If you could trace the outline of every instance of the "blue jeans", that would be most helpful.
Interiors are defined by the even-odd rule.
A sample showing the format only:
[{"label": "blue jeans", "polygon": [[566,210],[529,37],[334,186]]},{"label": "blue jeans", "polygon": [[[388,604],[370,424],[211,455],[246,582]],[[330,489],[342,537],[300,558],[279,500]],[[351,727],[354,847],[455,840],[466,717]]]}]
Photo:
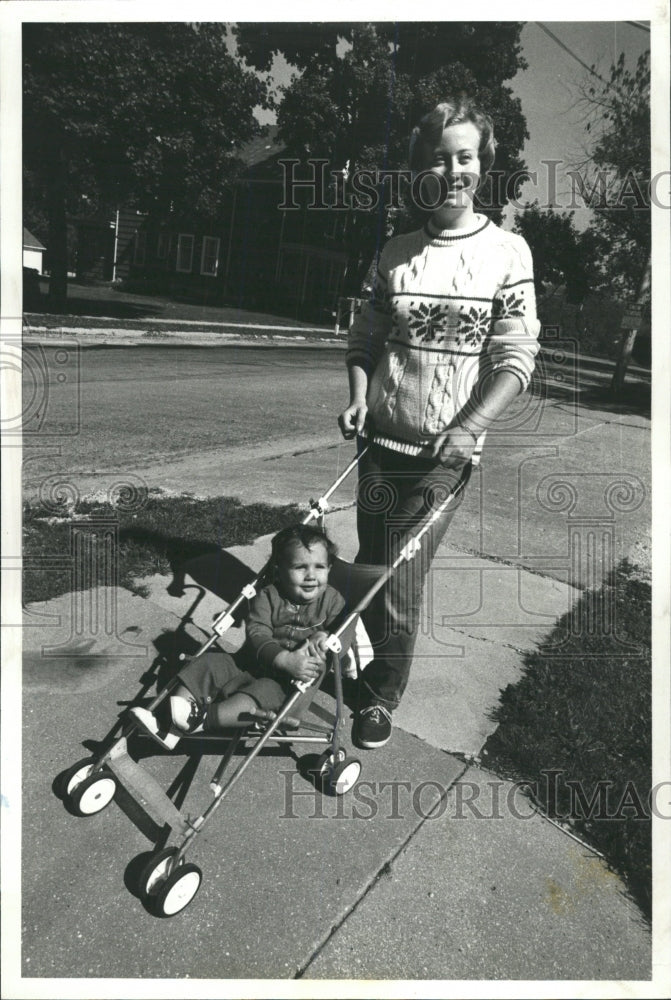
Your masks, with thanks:
[{"label": "blue jeans", "polygon": [[[464,488],[471,475],[472,465],[469,461],[457,469],[448,469],[435,460],[405,455],[372,443],[359,462],[359,483],[357,501],[357,522],[359,549],[355,563],[390,565],[406,541],[415,534],[424,518],[462,481]],[[463,498],[463,489],[422,538],[421,548],[411,560],[402,562],[389,582],[377,593],[361,616],[373,647],[374,657],[362,673],[365,703],[381,703],[391,709],[397,707],[407,684],[416,640],[424,584],[437,548]]]}]

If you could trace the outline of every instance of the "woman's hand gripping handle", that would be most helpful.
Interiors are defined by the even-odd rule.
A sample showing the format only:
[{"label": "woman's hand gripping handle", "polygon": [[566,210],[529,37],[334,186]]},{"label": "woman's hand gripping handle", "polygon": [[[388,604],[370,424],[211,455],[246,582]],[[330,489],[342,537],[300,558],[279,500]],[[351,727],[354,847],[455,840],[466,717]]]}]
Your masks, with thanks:
[{"label": "woman's hand gripping handle", "polygon": [[368,376],[365,370],[359,365],[353,364],[349,366],[350,402],[348,406],[338,417],[338,424],[343,437],[349,440],[362,433],[366,423],[368,410],[366,402],[368,383]]}]

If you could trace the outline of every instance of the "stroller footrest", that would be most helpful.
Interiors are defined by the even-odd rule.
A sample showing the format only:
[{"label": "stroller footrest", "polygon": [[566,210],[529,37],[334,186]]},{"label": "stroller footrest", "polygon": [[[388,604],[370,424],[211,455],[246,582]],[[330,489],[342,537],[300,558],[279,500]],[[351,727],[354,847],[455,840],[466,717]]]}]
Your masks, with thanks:
[{"label": "stroller footrest", "polygon": [[[278,713],[271,711],[258,708],[253,711],[241,715],[241,719],[248,719],[258,724],[262,722],[270,722],[276,718]],[[300,719],[290,716],[286,716],[281,723],[279,729],[298,729],[301,725]]]},{"label": "stroller footrest", "polygon": [[129,756],[125,754],[108,759],[107,766],[134,801],[157,825],[162,826],[167,823],[178,835],[185,835],[190,825],[166,794],[160,784],[142,767]]}]

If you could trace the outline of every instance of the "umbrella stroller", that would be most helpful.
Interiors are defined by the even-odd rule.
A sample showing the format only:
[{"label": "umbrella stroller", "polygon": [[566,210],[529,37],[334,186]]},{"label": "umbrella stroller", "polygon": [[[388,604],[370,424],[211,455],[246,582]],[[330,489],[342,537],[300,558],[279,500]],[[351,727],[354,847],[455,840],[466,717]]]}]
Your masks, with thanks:
[{"label": "umbrella stroller", "polygon": [[[129,754],[128,739],[134,734],[145,736],[129,710],[119,736],[101,755],[76,762],[64,775],[62,785],[64,798],[72,812],[84,817],[97,814],[111,803],[120,784],[131,799],[169,832],[174,843],[154,853],[140,875],[140,893],[152,912],[161,917],[173,916],[185,909],[194,898],[202,882],[201,868],[185,859],[197,836],[266,744],[308,744],[325,746],[312,771],[327,794],[342,796],[353,788],[361,774],[361,761],[348,755],[341,744],[345,720],[340,656],[352,646],[358,617],[403,562],[411,560],[420,549],[422,538],[463,487],[463,481],[428,516],[387,567],[355,565],[336,558],[329,579],[346,600],[346,607],[327,638],[327,662],[320,676],[311,682],[292,681],[291,690],[277,713],[259,709],[249,713],[248,723],[230,732],[208,735],[207,742],[227,744],[210,782],[212,800],[196,818],[181,812],[155,778]],[[244,586],[235,600],[212,622],[212,633],[194,656],[201,657],[236,623],[236,612],[266,583],[267,564],[252,582]],[[330,726],[303,719],[326,674],[334,674],[335,718]],[[329,499],[357,465],[368,446],[364,446],[321,498],[312,501],[303,523],[322,519],[329,506]],[[152,713],[179,683],[176,675],[156,696],[148,707]],[[226,779],[225,774],[237,750],[248,748],[246,753]],[[197,741],[201,736],[184,734],[178,748]]]}]

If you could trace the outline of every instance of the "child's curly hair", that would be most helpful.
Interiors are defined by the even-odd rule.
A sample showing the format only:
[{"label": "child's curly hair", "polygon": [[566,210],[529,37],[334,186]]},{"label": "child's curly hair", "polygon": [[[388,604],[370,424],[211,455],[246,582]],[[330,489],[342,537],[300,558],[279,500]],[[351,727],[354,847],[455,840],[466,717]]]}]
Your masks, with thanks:
[{"label": "child's curly hair", "polygon": [[298,524],[288,526],[278,532],[273,538],[271,544],[271,556],[269,564],[270,570],[273,574],[286,558],[288,552],[293,546],[300,545],[308,549],[317,543],[323,544],[326,548],[328,565],[331,566],[337,554],[337,547],[324,530],[312,524]]}]

